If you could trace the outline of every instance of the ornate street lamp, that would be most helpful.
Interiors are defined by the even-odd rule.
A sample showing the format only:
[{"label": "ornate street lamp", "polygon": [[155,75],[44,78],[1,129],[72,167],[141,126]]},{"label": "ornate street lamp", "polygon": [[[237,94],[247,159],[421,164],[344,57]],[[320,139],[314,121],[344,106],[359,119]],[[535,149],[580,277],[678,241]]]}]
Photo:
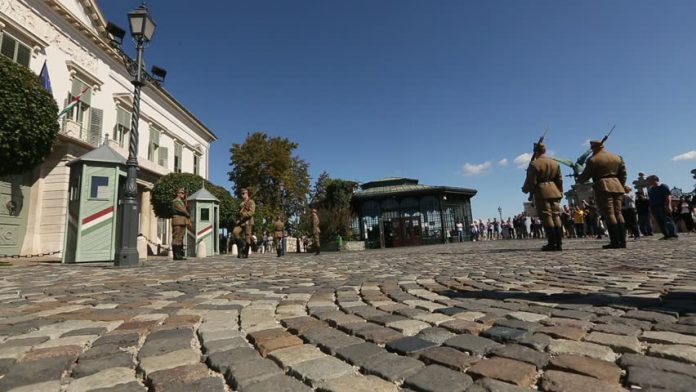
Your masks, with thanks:
[{"label": "ornate street lamp", "polygon": [[134,63],[128,56],[121,52],[129,72],[133,78],[132,82],[134,86],[133,107],[131,119],[131,128],[129,146],[129,156],[127,162],[127,174],[124,194],[120,202],[121,226],[120,246],[116,253],[114,262],[116,266],[126,267],[137,266],[139,262],[137,247],[137,237],[139,230],[139,211],[137,197],[137,186],[136,182],[138,166],[137,154],[138,150],[138,127],[140,112],[140,98],[141,90],[145,83],[145,79],[152,79],[143,69],[143,54],[145,45],[150,42],[156,26],[144,4],[132,11],[128,15],[131,34],[136,44],[136,59]]}]

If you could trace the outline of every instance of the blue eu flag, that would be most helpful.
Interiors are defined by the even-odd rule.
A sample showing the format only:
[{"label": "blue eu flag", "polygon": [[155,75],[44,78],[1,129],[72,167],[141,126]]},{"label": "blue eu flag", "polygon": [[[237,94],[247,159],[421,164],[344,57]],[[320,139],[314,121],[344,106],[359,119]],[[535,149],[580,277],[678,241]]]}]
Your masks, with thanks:
[{"label": "blue eu flag", "polygon": [[52,93],[52,91],[50,79],[48,72],[47,65],[46,61],[45,61],[43,66],[39,75],[42,85],[49,93]]}]

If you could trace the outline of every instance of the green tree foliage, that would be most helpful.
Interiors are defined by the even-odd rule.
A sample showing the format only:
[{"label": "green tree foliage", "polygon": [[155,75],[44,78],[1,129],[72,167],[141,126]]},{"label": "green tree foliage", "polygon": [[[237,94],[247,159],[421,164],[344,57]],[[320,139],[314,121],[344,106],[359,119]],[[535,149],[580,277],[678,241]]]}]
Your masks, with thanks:
[{"label": "green tree foliage", "polygon": [[[234,184],[235,193],[239,194],[242,188],[248,189],[257,206],[257,216],[255,220],[257,229],[270,227],[275,216],[282,210],[285,217],[297,216],[303,211],[310,184],[308,169],[308,164],[293,153],[299,145],[285,138],[271,137],[262,132],[256,132],[247,136],[243,144],[233,144],[230,150],[231,156],[229,178]],[[266,225],[262,226],[265,218]]]},{"label": "green tree foliage", "polygon": [[197,175],[189,173],[171,173],[160,178],[155,185],[152,191],[151,202],[155,215],[161,218],[171,218],[172,214],[172,210],[171,203],[175,196],[176,189],[185,188],[188,196],[199,190],[204,183],[210,193],[220,200],[220,227],[229,229],[233,228],[239,209],[239,203],[225,188],[213,184],[201,177]]},{"label": "green tree foliage", "polygon": [[38,77],[28,69],[0,55],[0,162],[0,175],[17,174],[30,169],[39,164],[50,154],[59,128],[57,119],[58,107],[51,94],[43,88]]},{"label": "green tree foliage", "polygon": [[[353,215],[351,204],[351,200],[354,190],[357,186],[357,182],[347,180],[330,178],[329,174],[325,172],[318,177],[312,195],[312,207],[317,209],[320,220],[321,237],[323,243],[327,243],[335,240],[337,235],[341,235],[342,238],[346,239],[352,237],[351,228],[351,222]],[[302,227],[311,227],[310,216],[303,216],[303,223]]]}]

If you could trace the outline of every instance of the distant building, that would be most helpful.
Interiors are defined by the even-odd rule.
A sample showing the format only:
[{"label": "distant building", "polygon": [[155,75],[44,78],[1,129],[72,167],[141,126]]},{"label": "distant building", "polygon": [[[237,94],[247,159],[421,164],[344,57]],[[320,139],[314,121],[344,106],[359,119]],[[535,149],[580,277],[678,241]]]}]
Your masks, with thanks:
[{"label": "distant building", "polygon": [[464,224],[466,239],[470,236],[469,226],[472,220],[471,199],[477,192],[473,189],[443,186],[431,186],[419,184],[417,179],[401,178],[386,178],[362,184],[352,197],[353,210],[357,213],[352,226],[354,238],[358,232],[361,239],[365,241],[368,248],[384,248],[445,243],[456,237],[455,225],[458,220]]},{"label": "distant building", "polygon": [[[23,175],[0,179],[0,255],[63,254],[68,214],[70,168],[66,164],[106,143],[123,157],[127,156],[131,127],[132,91],[131,78],[119,54],[112,46],[105,30],[106,21],[95,0],[0,0],[0,54],[30,69],[38,75],[46,63],[54,97],[61,110],[72,99],[84,92],[75,107],[60,119],[61,129],[51,154],[44,163]],[[154,217],[150,203],[150,192],[155,182],[162,176],[172,172],[191,172],[207,178],[209,174],[208,160],[210,144],[218,138],[204,124],[160,85],[150,84],[143,89],[140,108],[138,193],[140,208],[140,232],[153,243],[168,244],[170,236],[168,221]],[[96,186],[92,178],[85,178],[82,186]]]}]

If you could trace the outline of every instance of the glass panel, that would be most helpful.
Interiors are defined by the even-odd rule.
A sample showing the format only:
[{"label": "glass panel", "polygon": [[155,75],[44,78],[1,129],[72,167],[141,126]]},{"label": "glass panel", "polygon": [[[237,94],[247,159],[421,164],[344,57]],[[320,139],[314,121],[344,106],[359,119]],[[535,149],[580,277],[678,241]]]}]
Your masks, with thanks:
[{"label": "glass panel", "polygon": [[31,51],[30,50],[27,46],[20,44],[19,43],[17,50],[17,57],[16,62],[24,66],[29,67],[30,60],[31,54],[30,56]]},{"label": "glass panel", "polygon": [[201,221],[207,221],[211,220],[209,218],[210,211],[209,208],[202,208],[201,211]]},{"label": "glass panel", "polygon": [[108,199],[110,195],[109,188],[109,178],[102,176],[91,176],[90,194],[90,198]]},{"label": "glass panel", "polygon": [[5,34],[3,34],[2,39],[2,44],[0,49],[0,53],[13,60],[14,60],[14,56],[16,41],[11,37]]}]

